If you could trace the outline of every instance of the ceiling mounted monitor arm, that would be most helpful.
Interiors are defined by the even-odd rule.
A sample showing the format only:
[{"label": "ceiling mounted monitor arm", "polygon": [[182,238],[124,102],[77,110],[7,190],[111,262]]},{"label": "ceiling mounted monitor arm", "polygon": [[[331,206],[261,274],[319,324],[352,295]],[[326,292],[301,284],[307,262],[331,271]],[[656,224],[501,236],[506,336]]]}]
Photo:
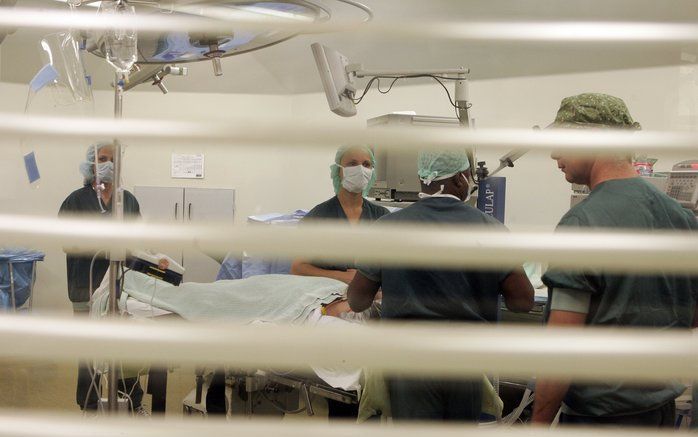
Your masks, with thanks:
[{"label": "ceiling mounted monitor arm", "polygon": [[347,66],[347,73],[354,74],[357,78],[376,77],[391,77],[395,78],[399,77],[422,76],[442,76],[452,78],[461,78],[466,79],[466,75],[470,73],[469,69],[461,67],[456,69],[426,70],[363,70],[361,64],[352,64]]},{"label": "ceiling mounted monitor arm", "polygon": [[[362,65],[358,64],[350,64],[345,68],[351,84],[355,78],[412,78],[429,76],[437,78],[447,78],[455,82],[455,94],[454,103],[458,119],[461,126],[469,128],[471,124],[470,120],[469,109],[472,105],[469,101],[469,97],[467,76],[470,72],[470,69],[461,67],[455,69],[411,70],[390,70],[380,71],[364,70]],[[475,180],[479,180],[475,167],[471,165],[471,177]],[[475,162],[475,158],[473,148],[467,152],[470,162]],[[347,97],[353,98],[353,94]]]},{"label": "ceiling mounted monitor arm", "polygon": [[458,117],[461,125],[468,127],[470,123],[469,111],[470,105],[469,101],[467,75],[471,72],[468,68],[461,67],[454,69],[402,70],[364,70],[362,65],[358,64],[351,64],[346,67],[346,72],[350,77],[361,78],[372,78],[376,77],[387,78],[406,78],[428,76],[444,77],[455,80],[455,101]]},{"label": "ceiling mounted monitor arm", "polygon": [[[455,107],[460,123],[466,127],[470,125],[468,110],[471,106],[468,100],[468,87],[467,76],[470,72],[468,68],[411,70],[390,70],[376,71],[364,70],[361,64],[351,63],[347,57],[335,50],[318,43],[313,43],[311,48],[330,109],[335,114],[345,117],[351,117],[357,114],[357,106],[367,94],[373,82],[383,79],[392,79],[391,89],[396,80],[423,77],[431,77],[440,83],[448,95],[450,104]],[[357,78],[371,78],[361,95],[357,96],[356,82]],[[455,101],[444,83],[444,80],[455,82]]]},{"label": "ceiling mounted monitor arm", "polygon": [[470,122],[469,109],[471,105],[469,101],[468,85],[467,80],[464,75],[459,75],[458,79],[455,84],[455,103],[457,107],[456,111],[461,125],[468,127],[470,126]]}]

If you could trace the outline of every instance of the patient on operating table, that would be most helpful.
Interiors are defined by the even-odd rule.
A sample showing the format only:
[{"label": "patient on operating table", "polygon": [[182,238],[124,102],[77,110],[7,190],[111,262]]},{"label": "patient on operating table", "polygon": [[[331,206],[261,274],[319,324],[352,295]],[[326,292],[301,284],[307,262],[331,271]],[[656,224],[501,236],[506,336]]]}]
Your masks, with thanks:
[{"label": "patient on operating table", "polygon": [[[362,313],[352,313],[346,301],[346,283],[328,278],[287,275],[266,275],[237,280],[224,280],[211,283],[183,283],[178,286],[136,271],[128,271],[123,275],[122,294],[119,304],[121,310],[136,316],[151,317],[155,314],[174,313],[189,321],[226,321],[243,325],[253,323],[266,323],[300,325],[314,322],[322,316],[328,316],[356,322],[379,316],[377,304]],[[93,297],[93,312],[96,316],[106,311],[108,282],[104,281]],[[141,314],[135,313],[138,308],[142,309]]]}]

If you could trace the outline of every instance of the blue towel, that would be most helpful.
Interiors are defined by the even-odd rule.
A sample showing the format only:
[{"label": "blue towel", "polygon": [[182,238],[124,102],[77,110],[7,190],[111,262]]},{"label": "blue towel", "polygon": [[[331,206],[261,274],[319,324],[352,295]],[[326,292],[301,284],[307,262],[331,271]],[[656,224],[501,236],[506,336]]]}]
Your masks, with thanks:
[{"label": "blue towel", "polygon": [[[238,252],[230,252],[225,258],[215,280],[246,279],[255,276],[261,275],[278,274],[290,274],[291,261],[282,259],[272,258],[266,258],[244,255]],[[248,217],[248,222],[257,225],[261,224],[270,225],[295,226],[309,212],[305,210],[298,210],[289,214],[273,213]]]}]

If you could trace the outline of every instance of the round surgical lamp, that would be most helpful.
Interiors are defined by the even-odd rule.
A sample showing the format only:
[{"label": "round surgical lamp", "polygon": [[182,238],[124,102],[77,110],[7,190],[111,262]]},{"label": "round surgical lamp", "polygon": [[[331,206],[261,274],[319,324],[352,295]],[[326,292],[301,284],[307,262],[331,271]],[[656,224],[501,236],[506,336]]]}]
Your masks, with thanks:
[{"label": "round surgical lamp", "polygon": [[[142,34],[138,38],[138,55],[137,64],[176,64],[209,60],[213,62],[214,73],[218,76],[222,75],[221,58],[246,53],[275,45],[296,36],[296,32],[290,30],[276,29],[270,24],[270,29],[243,30],[225,35],[172,31]],[[334,5],[360,11],[367,18],[371,17],[370,9],[352,0],[174,0],[174,4],[163,2],[143,0],[126,0],[129,4],[134,5],[138,14],[159,14],[163,13],[186,16],[210,16],[225,18],[283,19],[304,24],[326,22],[331,19]],[[95,54],[104,58],[106,53],[104,38],[100,37],[87,46]],[[83,4],[93,3],[93,0],[84,0]]]}]

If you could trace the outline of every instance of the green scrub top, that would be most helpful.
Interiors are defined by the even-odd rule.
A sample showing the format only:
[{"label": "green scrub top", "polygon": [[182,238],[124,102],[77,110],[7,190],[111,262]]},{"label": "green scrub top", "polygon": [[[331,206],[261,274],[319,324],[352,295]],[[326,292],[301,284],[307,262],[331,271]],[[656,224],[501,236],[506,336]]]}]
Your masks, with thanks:
[{"label": "green scrub top", "polygon": [[[373,281],[381,284],[383,293],[382,310],[381,318],[386,319],[449,321],[491,322],[497,321],[500,284],[511,271],[458,270],[387,268],[378,265],[361,263],[358,269],[362,275]],[[475,226],[490,226],[494,229],[502,230],[506,228],[495,219],[452,197],[432,197],[421,200],[413,205],[382,218],[377,223],[383,225],[394,222]]]},{"label": "green scrub top", "polygon": [[[335,196],[330,199],[314,207],[301,221],[302,224],[318,220],[330,220],[349,221],[337,196]],[[360,222],[364,223],[373,222],[386,215],[391,214],[387,208],[375,204],[363,198],[362,213],[360,217]],[[355,268],[354,263],[326,263],[319,260],[315,260],[310,263],[317,267],[329,270],[344,271]]]},{"label": "green scrub top", "polygon": [[[680,328],[687,329],[691,327],[698,294],[698,279],[688,275],[672,274],[650,275],[626,275],[610,274],[594,271],[564,271],[552,268],[542,277],[551,294],[553,289],[563,289],[569,292],[591,293],[590,311],[587,316],[587,325],[654,328],[659,329]],[[675,201],[641,178],[608,180],[598,185],[585,200],[570,210],[560,221],[558,229],[579,227],[608,228],[636,230],[697,230],[698,224],[693,213],[683,208]],[[572,384],[564,401],[563,411],[569,414],[592,416],[612,416],[639,413],[656,408],[674,399],[684,391],[684,386],[675,381],[660,385],[638,387],[619,382],[596,384]]]}]

